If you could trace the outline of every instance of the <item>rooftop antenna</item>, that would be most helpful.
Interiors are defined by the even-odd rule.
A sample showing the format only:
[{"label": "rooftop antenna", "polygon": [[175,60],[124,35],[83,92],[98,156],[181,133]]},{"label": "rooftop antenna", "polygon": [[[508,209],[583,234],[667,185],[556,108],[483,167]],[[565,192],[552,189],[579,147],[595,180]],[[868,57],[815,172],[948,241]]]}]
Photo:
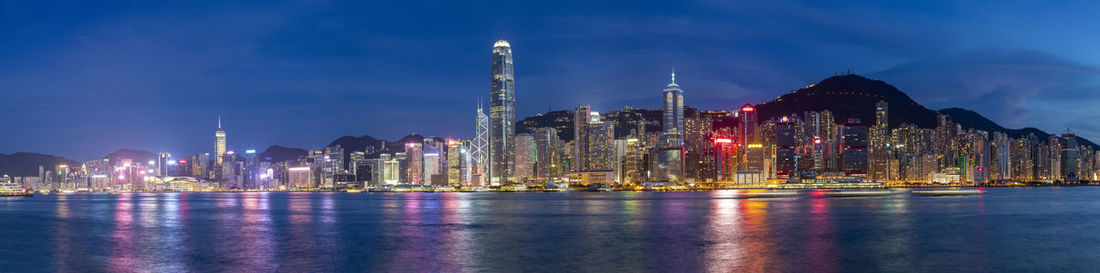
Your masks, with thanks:
[{"label": "rooftop antenna", "polygon": [[675,80],[676,72],[675,74],[675,69],[673,66],[671,76],[671,83],[674,84],[675,84]]},{"label": "rooftop antenna", "polygon": [[222,127],[220,117],[220,113],[218,116],[218,129],[221,129]]}]

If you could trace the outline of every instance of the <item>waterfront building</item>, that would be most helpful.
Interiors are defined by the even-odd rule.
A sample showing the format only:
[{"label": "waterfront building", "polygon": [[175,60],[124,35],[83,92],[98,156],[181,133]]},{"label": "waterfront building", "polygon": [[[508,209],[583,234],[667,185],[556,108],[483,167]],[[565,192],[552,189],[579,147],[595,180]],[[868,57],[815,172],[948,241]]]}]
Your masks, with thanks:
[{"label": "waterfront building", "polygon": [[515,89],[512,52],[509,43],[504,40],[495,41],[492,52],[490,71],[490,141],[489,145],[490,161],[490,183],[494,185],[502,185],[514,181],[514,167],[515,161],[514,152],[515,146],[514,142],[515,124]]},{"label": "waterfront building", "polygon": [[715,181],[730,181],[734,180],[734,173],[737,168],[737,147],[732,137],[722,136],[714,137],[713,143],[714,147],[714,161],[716,166]]},{"label": "waterfront building", "polygon": [[776,124],[776,174],[779,178],[785,178],[795,173],[796,169],[796,149],[798,146],[796,140],[795,123],[790,121],[788,117],[783,117],[780,122]]},{"label": "waterfront building", "polygon": [[842,154],[844,173],[850,175],[867,175],[868,162],[867,145],[868,127],[862,123],[859,119],[851,118],[844,124],[842,144],[843,149]]},{"label": "waterfront building", "polygon": [[574,128],[573,152],[572,153],[574,159],[570,161],[572,169],[572,171],[584,171],[587,165],[588,166],[585,155],[588,146],[588,125],[590,121],[591,113],[591,107],[588,105],[580,105],[575,109],[573,118]]},{"label": "waterfront building", "polygon": [[875,104],[875,122],[869,131],[870,137],[869,141],[870,165],[870,178],[874,181],[886,181],[888,174],[889,153],[888,122],[888,104],[884,101],[880,101]]},{"label": "waterfront building", "polygon": [[534,134],[536,150],[535,161],[535,176],[545,178],[556,178],[562,176],[562,152],[561,141],[558,135],[558,131],[554,128],[550,127],[542,127],[534,129]]},{"label": "waterfront building", "polygon": [[536,152],[536,146],[534,137],[528,133],[516,134],[514,142],[516,148],[515,155],[515,174],[517,182],[522,182],[534,177],[534,173]]},{"label": "waterfront building", "polygon": [[464,177],[463,166],[467,165],[464,160],[466,152],[466,149],[463,141],[452,139],[447,139],[446,165],[447,181],[448,184],[465,184],[467,183]]},{"label": "waterfront building", "polygon": [[403,168],[406,174],[406,179],[404,182],[415,185],[424,184],[423,177],[424,159],[423,144],[418,142],[410,142],[405,144],[405,154],[407,157],[407,166]]},{"label": "waterfront building", "polygon": [[1080,167],[1078,145],[1076,137],[1074,132],[1067,128],[1065,132],[1061,135],[1062,143],[1065,143],[1061,148],[1061,176],[1064,181],[1069,181],[1076,182],[1080,177],[1078,172]]},{"label": "waterfront building", "polygon": [[592,112],[587,126],[586,141],[586,146],[583,156],[585,165],[583,171],[612,171],[614,164],[614,124],[610,122],[606,122],[602,121],[598,112]]}]

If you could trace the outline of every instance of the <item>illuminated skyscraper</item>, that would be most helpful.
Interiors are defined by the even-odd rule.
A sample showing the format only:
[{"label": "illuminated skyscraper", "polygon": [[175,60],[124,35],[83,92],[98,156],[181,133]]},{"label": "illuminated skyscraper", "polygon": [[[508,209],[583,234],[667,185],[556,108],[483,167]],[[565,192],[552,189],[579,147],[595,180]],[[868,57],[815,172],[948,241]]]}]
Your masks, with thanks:
[{"label": "illuminated skyscraper", "polygon": [[662,142],[663,148],[674,147],[681,147],[684,143],[684,121],[683,98],[683,92],[675,82],[675,72],[673,71],[671,75],[671,83],[667,85],[663,92],[663,119],[662,126],[663,130],[662,137]]},{"label": "illuminated skyscraper", "polygon": [[465,164],[463,159],[466,152],[466,147],[464,146],[462,141],[455,139],[447,139],[446,161],[446,175],[448,184],[462,184],[466,183],[464,179],[463,168]]},{"label": "illuminated skyscraper", "polygon": [[573,171],[584,171],[587,165],[586,158],[584,155],[588,146],[588,126],[591,114],[591,105],[582,105],[577,107],[574,113],[574,141],[573,150],[574,159],[571,163]]},{"label": "illuminated skyscraper", "polygon": [[740,120],[740,130],[739,135],[742,146],[753,143],[757,143],[756,137],[757,121],[757,114],[754,107],[750,104],[746,104],[741,107],[739,114]]},{"label": "illuminated skyscraper", "polygon": [[515,130],[515,92],[512,54],[509,43],[504,40],[499,40],[493,45],[490,72],[490,118],[491,122],[490,129],[490,142],[489,146],[490,160],[489,166],[490,182],[495,185],[505,184],[514,180],[514,164],[515,158],[514,153],[515,145],[513,141]]},{"label": "illuminated skyscraper", "polygon": [[522,181],[534,177],[534,171],[536,156],[536,149],[535,140],[532,134],[524,133],[515,135],[516,151],[515,150],[516,159],[515,168],[517,181]]},{"label": "illuminated skyscraper", "polygon": [[552,127],[535,128],[534,138],[536,143],[535,170],[536,172],[535,177],[550,178],[560,177],[562,175],[561,146],[560,140],[557,134],[557,130]]},{"label": "illuminated skyscraper", "polygon": [[1065,132],[1061,136],[1063,140],[1064,146],[1061,147],[1061,165],[1062,179],[1065,181],[1071,181],[1076,182],[1079,177],[1078,173],[1079,167],[1079,156],[1078,145],[1075,134],[1074,132],[1067,128]]},{"label": "illuminated skyscraper", "polygon": [[858,119],[851,118],[844,126],[842,144],[843,150],[842,155],[844,172],[847,174],[867,174],[868,162],[867,144],[868,127]]},{"label": "illuminated skyscraper", "polygon": [[[472,165],[471,175],[472,183],[479,185],[485,185],[484,180],[487,169],[488,159],[489,154],[488,150],[489,134],[489,118],[483,112],[482,104],[479,101],[478,106],[476,120],[476,128],[475,137],[472,143],[470,158]],[[472,178],[477,176],[477,180]]]},{"label": "illuminated skyscraper", "polygon": [[683,101],[683,92],[675,82],[675,74],[673,71],[671,82],[664,90],[662,98],[663,111],[662,130],[655,157],[657,159],[654,163],[651,169],[655,171],[654,176],[655,180],[660,180],[674,182],[683,182],[684,176],[684,124]]},{"label": "illuminated skyscraper", "polygon": [[587,141],[587,146],[583,156],[585,163],[584,171],[612,171],[614,167],[615,154],[614,149],[614,123],[601,121],[600,116],[598,112],[592,112],[587,127],[588,132],[586,133]]},{"label": "illuminated skyscraper", "polygon": [[888,131],[888,104],[884,101],[880,101],[875,104],[875,122],[869,133],[870,137],[870,176],[873,180],[880,181],[885,181],[889,172],[888,164],[889,160],[888,141],[887,133]]},{"label": "illuminated skyscraper", "polygon": [[223,159],[226,153],[226,132],[222,128],[220,118],[220,114],[218,117],[218,128],[215,134],[216,141],[215,148],[215,159],[216,167],[219,169],[223,166]]},{"label": "illuminated skyscraper", "polygon": [[780,122],[776,124],[776,147],[777,145],[775,160],[776,171],[778,176],[789,176],[795,174],[796,166],[796,150],[798,146],[796,138],[795,126],[794,122],[790,121],[788,117],[783,117]]},{"label": "illuminated skyscraper", "polygon": [[423,184],[424,159],[423,144],[418,142],[405,143],[405,154],[407,155],[408,161],[406,172],[407,178],[406,183],[416,185]]}]

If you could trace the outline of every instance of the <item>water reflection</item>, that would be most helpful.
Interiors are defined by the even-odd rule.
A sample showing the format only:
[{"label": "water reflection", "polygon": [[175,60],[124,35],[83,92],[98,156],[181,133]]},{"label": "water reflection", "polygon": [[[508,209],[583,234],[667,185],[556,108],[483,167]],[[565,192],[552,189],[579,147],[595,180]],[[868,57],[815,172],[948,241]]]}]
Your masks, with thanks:
[{"label": "water reflection", "polygon": [[834,237],[835,233],[831,211],[830,210],[830,199],[826,198],[811,198],[807,200],[810,204],[810,209],[809,226],[807,230],[809,234],[807,251],[807,255],[815,271],[824,272],[836,272],[840,271],[836,262],[838,260],[836,246]]},{"label": "water reflection", "polygon": [[704,250],[706,271],[714,272],[732,271],[740,266],[741,260],[745,255],[739,243],[743,236],[739,208],[739,200],[732,199],[737,196],[737,191],[715,191],[710,193],[710,211],[708,215],[708,225],[703,231],[706,246]]},{"label": "water reflection", "polygon": [[133,210],[133,206],[132,199],[134,194],[120,194],[115,202],[113,227],[111,235],[112,246],[108,260],[108,268],[113,272],[126,272],[138,270],[138,261],[133,248],[134,243]]},{"label": "water reflection", "polygon": [[[328,271],[444,272],[467,271],[492,272],[588,270],[593,271],[721,272],[892,271],[900,268],[925,271],[952,265],[964,271],[1009,271],[1002,264],[1013,260],[990,249],[1025,249],[1035,244],[1056,252],[1059,246],[1097,238],[1087,233],[1072,233],[1083,239],[1057,241],[1063,237],[1025,236],[1011,225],[1034,228],[1041,221],[1084,229],[1096,221],[1071,215],[1060,221],[1034,209],[1026,212],[1027,222],[1006,222],[1004,215],[1016,215],[1027,206],[994,195],[972,198],[840,198],[740,199],[731,191],[685,193],[578,193],[550,194],[420,193],[404,194],[291,193],[183,193],[99,195],[56,195],[20,203],[2,203],[4,211],[46,212],[28,217],[13,217],[4,223],[20,230],[43,230],[31,237],[37,249],[11,254],[22,260],[34,260],[49,271],[108,272],[305,272]],[[36,201],[39,206],[32,209],[10,207]],[[1030,269],[1036,268],[1018,264],[1008,269]],[[10,272],[34,271],[18,267]]]}]

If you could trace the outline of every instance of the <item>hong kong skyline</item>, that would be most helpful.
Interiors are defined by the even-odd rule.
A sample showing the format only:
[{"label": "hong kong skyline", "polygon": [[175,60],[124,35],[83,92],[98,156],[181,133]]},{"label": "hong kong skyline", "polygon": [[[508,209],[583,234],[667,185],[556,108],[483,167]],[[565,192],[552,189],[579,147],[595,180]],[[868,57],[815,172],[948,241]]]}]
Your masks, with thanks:
[{"label": "hong kong skyline", "polygon": [[1002,2],[968,3],[951,2],[859,4],[853,1],[822,4],[787,2],[680,3],[648,2],[611,3],[561,2],[550,5],[520,4],[482,5],[332,2],[301,4],[208,2],[130,4],[10,2],[0,6],[5,39],[0,39],[0,114],[6,117],[0,153],[37,152],[83,160],[92,159],[121,148],[189,154],[212,151],[211,138],[219,114],[230,137],[229,150],[281,145],[315,150],[342,135],[368,135],[392,140],[410,134],[473,138],[473,114],[479,100],[489,102],[485,74],[493,41],[507,39],[514,49],[516,120],[551,110],[569,110],[586,103],[596,111],[611,111],[626,105],[657,109],[670,71],[675,68],[686,106],[710,110],[729,110],[766,101],[832,75],[852,72],[889,82],[931,109],[958,107],[973,110],[1008,128],[1035,127],[1054,134],[1068,127],[1087,139],[1100,139],[1100,130],[1091,121],[1099,117],[1089,106],[1096,103],[1093,93],[1100,87],[1100,55],[1092,50],[1100,23],[1071,21],[1095,13],[1100,3],[1073,1],[1058,5]]}]

